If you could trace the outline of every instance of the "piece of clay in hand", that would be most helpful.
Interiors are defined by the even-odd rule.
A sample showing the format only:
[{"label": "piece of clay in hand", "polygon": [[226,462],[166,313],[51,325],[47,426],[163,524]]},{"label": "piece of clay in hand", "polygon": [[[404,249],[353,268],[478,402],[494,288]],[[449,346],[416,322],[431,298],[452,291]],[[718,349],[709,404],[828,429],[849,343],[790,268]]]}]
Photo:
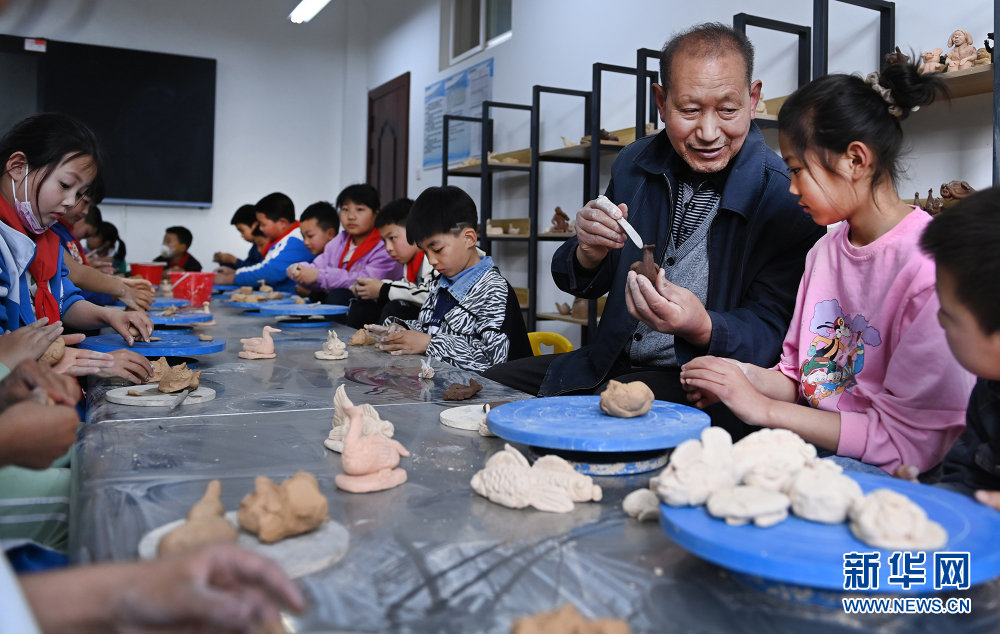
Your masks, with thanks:
[{"label": "piece of clay in hand", "polygon": [[41,356],[39,360],[47,363],[51,366],[58,364],[62,359],[64,357],[66,348],[65,343],[61,336],[53,340],[52,342]]},{"label": "piece of clay in hand", "polygon": [[631,265],[630,270],[646,277],[655,285],[656,278],[660,269],[660,267],[655,263],[654,254],[655,245],[647,245],[643,246],[643,257],[641,261],[637,261]]}]

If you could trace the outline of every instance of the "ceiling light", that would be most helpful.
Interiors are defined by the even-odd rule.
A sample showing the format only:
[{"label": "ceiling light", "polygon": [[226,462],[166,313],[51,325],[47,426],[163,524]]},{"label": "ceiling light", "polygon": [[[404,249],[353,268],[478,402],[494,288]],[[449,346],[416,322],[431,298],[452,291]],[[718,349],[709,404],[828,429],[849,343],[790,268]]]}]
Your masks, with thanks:
[{"label": "ceiling light", "polygon": [[298,24],[304,23],[309,21],[328,4],[330,0],[302,0],[289,15],[288,18],[291,22]]}]

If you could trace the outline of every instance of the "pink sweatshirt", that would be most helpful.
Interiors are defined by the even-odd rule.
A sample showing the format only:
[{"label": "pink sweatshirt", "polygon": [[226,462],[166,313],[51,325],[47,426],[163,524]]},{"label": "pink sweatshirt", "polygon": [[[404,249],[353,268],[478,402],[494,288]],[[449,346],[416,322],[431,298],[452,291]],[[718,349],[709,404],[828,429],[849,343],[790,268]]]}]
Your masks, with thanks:
[{"label": "pink sweatshirt", "polygon": [[891,473],[902,464],[916,465],[922,472],[939,463],[965,426],[965,411],[975,379],[953,358],[936,315],[940,305],[935,289],[935,263],[919,250],[918,241],[931,216],[916,208],[887,233],[863,248],[848,242],[849,226],[845,222],[820,239],[807,254],[804,273],[778,370],[799,383],[800,399],[813,407],[841,414],[840,440],[836,453],[870,463]]},{"label": "pink sweatshirt", "polygon": [[318,255],[310,262],[301,262],[301,267],[319,268],[317,282],[310,287],[328,290],[338,288],[350,288],[360,277],[369,277],[377,279],[399,279],[403,277],[403,267],[389,256],[381,239],[373,249],[358,259],[350,270],[344,269],[340,258],[350,237],[346,231],[342,231],[327,243],[322,253]]}]

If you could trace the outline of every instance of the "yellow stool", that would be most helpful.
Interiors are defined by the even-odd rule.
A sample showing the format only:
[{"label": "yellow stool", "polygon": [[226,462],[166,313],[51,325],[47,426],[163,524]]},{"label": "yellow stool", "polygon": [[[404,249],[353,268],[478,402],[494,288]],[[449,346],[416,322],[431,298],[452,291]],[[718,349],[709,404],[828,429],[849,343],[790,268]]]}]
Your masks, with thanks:
[{"label": "yellow stool", "polygon": [[572,344],[567,338],[560,334],[553,332],[540,331],[536,332],[529,332],[528,337],[534,355],[537,356],[541,354],[540,345],[552,346],[554,353],[562,353],[572,351],[574,348]]}]

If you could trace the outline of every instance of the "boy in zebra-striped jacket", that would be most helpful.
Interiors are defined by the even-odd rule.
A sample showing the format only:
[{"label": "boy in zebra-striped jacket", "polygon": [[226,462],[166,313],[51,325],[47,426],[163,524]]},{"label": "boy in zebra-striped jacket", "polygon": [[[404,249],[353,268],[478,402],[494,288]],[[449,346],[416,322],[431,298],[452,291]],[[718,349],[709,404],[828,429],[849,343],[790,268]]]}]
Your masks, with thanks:
[{"label": "boy in zebra-striped jacket", "polygon": [[427,261],[439,274],[420,310],[417,319],[403,322],[408,329],[388,335],[378,344],[380,349],[396,354],[425,354],[464,369],[481,372],[497,364],[532,355],[519,304],[513,289],[488,256],[482,256],[477,247],[477,211],[473,200],[459,187],[429,187],[414,201],[406,225],[407,240],[422,250]]}]

